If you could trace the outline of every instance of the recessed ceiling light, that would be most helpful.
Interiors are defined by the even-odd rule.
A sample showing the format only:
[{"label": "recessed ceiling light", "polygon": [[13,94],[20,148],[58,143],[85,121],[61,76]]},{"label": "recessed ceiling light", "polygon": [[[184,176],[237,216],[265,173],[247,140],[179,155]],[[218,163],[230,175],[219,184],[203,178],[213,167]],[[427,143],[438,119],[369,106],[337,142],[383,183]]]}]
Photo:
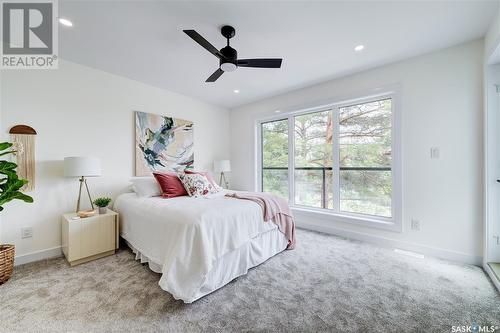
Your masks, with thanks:
[{"label": "recessed ceiling light", "polygon": [[59,18],[59,22],[63,25],[65,26],[72,27],[73,25],[73,24],[70,20],[63,18]]},{"label": "recessed ceiling light", "polygon": [[237,94],[237,93],[241,92],[237,89],[233,90],[233,92]]},{"label": "recessed ceiling light", "polygon": [[359,52],[363,50],[364,49],[364,45],[358,45],[353,49],[357,52]]},{"label": "recessed ceiling light", "polygon": [[282,112],[280,111],[282,110],[276,110],[273,112],[278,113]]}]

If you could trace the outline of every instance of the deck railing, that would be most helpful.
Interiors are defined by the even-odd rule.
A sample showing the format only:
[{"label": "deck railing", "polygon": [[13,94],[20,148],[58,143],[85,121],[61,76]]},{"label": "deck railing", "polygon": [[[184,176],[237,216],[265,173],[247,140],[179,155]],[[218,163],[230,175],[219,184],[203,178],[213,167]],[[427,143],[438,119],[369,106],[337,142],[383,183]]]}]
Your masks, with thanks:
[{"label": "deck railing", "polygon": [[[328,197],[326,187],[326,172],[334,169],[331,167],[295,167],[295,170],[316,171],[321,171],[322,176],[321,195],[322,208],[328,208]],[[340,171],[391,171],[391,167],[339,167]],[[262,170],[288,170],[288,167],[263,167]],[[263,188],[263,178],[261,183]]]}]

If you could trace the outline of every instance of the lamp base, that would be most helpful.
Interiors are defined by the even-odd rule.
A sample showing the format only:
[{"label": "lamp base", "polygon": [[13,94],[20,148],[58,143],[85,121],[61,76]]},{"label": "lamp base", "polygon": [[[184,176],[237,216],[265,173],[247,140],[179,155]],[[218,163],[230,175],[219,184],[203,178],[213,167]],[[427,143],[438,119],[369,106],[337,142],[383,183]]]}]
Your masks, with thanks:
[{"label": "lamp base", "polygon": [[80,211],[81,194],[83,185],[84,183],[92,209],[93,210],[95,209],[93,203],[88,186],[86,180],[84,176],[83,176],[78,180],[80,181],[79,192],[76,209],[76,212]]},{"label": "lamp base", "polygon": [[[226,189],[228,189],[228,183],[226,178],[224,172],[221,172],[219,183],[220,186],[223,187],[224,187],[225,184]],[[223,185],[222,181],[224,180],[224,185]]]}]

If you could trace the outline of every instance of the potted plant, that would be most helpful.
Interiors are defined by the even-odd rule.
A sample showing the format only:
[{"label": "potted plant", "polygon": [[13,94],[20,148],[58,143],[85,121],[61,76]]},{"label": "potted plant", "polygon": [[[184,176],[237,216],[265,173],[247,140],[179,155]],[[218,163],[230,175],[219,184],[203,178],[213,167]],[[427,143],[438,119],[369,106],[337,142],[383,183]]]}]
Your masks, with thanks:
[{"label": "potted plant", "polygon": [[[33,198],[19,191],[28,181],[24,179],[19,179],[16,170],[17,166],[15,163],[1,159],[0,162],[0,212],[4,210],[3,206],[7,203],[13,200],[21,200],[28,203],[33,203]],[[14,245],[6,244],[0,244],[0,285],[8,281],[12,274],[14,261],[15,247]],[[8,142],[0,143],[0,156],[5,156],[16,152],[10,148],[14,145]]]},{"label": "potted plant", "polygon": [[105,214],[107,211],[107,207],[111,201],[112,199],[108,197],[99,197],[101,198],[96,198],[93,202],[95,205],[99,207],[99,214]]}]

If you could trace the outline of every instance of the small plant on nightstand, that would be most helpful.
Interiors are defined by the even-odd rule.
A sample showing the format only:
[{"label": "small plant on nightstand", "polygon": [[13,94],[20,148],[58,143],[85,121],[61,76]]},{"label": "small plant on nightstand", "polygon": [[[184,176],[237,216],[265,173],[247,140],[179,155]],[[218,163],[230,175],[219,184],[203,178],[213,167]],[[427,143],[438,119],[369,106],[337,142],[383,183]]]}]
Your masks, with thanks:
[{"label": "small plant on nightstand", "polygon": [[107,207],[110,203],[112,199],[108,197],[102,197],[95,199],[93,202],[95,205],[99,207],[99,214],[105,214],[107,211]]}]

